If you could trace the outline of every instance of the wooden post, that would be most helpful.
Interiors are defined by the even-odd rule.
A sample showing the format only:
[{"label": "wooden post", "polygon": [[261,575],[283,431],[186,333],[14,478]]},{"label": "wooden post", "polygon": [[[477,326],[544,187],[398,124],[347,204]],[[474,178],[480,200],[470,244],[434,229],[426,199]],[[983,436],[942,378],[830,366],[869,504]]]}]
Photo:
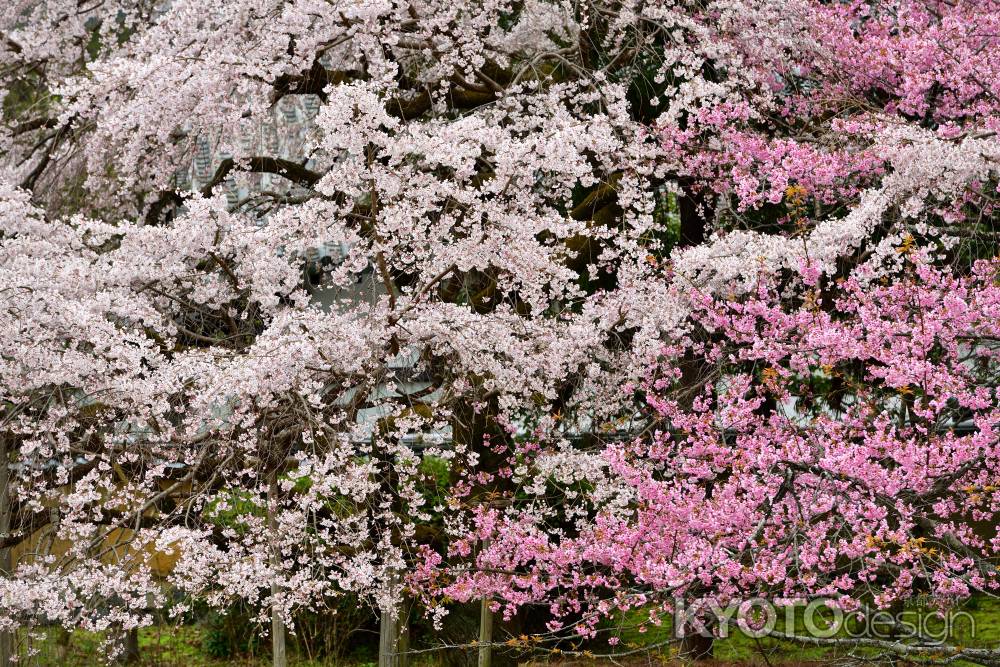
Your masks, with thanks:
[{"label": "wooden post", "polygon": [[480,624],[478,644],[479,646],[478,663],[478,667],[491,667],[492,649],[492,645],[493,613],[490,608],[491,600],[484,598],[481,602]]},{"label": "wooden post", "polygon": [[[272,626],[271,630],[272,638],[272,661],[273,667],[287,667],[286,639],[284,622],[277,607],[272,604]],[[271,585],[272,595],[275,595],[280,591],[276,582]]]},{"label": "wooden post", "polygon": [[[479,634],[478,643],[478,667],[491,667],[492,655],[492,646],[493,614],[490,608],[492,601],[488,598],[483,598],[481,601]],[[484,551],[489,547],[490,541],[487,539],[483,541],[482,550]]]},{"label": "wooden post", "polygon": [[[273,667],[287,667],[286,634],[284,622],[277,605],[272,602],[271,617],[272,662]],[[277,536],[277,527],[274,515],[274,507],[277,501],[277,470],[271,476],[269,488],[267,515],[271,543],[271,559],[272,565],[276,570],[280,562],[280,553],[276,542]],[[272,598],[276,599],[280,592],[280,588],[276,576],[272,578],[271,587]]]},{"label": "wooden post", "polygon": [[384,610],[381,614],[380,621],[380,630],[378,663],[378,667],[397,667],[397,657],[396,653],[398,638],[398,614],[388,610]]},{"label": "wooden post", "polygon": [[[407,662],[408,642],[407,618],[409,609],[401,598],[393,609],[382,609],[380,617],[380,626],[378,667],[405,667]],[[386,466],[387,474],[386,485],[396,497],[398,477],[390,459],[380,452],[379,459]],[[402,589],[400,585],[400,572],[393,567],[387,574],[389,592],[398,593],[402,599]],[[394,526],[391,536],[391,544],[396,548],[400,543],[400,535]],[[397,497],[392,502],[393,513],[398,514],[402,511]]]},{"label": "wooden post", "polygon": [[[406,667],[408,662],[408,649],[409,643],[408,630],[408,610],[404,602],[392,611],[386,610],[381,612],[380,619],[380,626],[378,667]],[[392,586],[394,589],[397,580],[395,574],[392,581]]]},{"label": "wooden post", "polygon": [[[0,539],[7,539],[11,528],[11,507],[9,489],[10,478],[8,442],[5,436],[0,435]],[[0,632],[0,667],[8,667],[15,657],[15,635],[11,632]],[[0,548],[0,576],[9,576],[12,570],[11,547]]]},{"label": "wooden post", "polygon": [[404,600],[401,605],[400,616],[398,624],[396,667],[408,667],[409,663],[409,608]]}]

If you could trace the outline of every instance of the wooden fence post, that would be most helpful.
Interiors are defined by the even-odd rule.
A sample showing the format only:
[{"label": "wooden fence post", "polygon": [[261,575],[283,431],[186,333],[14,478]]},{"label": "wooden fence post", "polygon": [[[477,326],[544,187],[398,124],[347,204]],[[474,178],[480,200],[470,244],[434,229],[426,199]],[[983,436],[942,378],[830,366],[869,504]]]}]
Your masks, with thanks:
[{"label": "wooden fence post", "polygon": [[[404,600],[395,610],[385,610],[381,612],[378,667],[406,667],[408,660],[407,654],[409,645],[408,610]],[[393,575],[391,587],[395,588],[397,576]]]},{"label": "wooden fence post", "polygon": [[478,667],[491,667],[492,647],[493,613],[490,608],[491,600],[485,597],[481,602],[480,624],[478,644],[479,646],[478,663]]},{"label": "wooden fence post", "polygon": [[[4,436],[0,434],[0,538],[7,539],[11,528],[11,507],[9,491],[10,476],[8,442]],[[16,642],[14,632],[0,632],[0,667],[9,667],[15,657]],[[13,566],[10,547],[0,548],[0,576],[10,576]]]},{"label": "wooden fence post", "polygon": [[400,620],[397,609],[396,613],[389,611],[382,611],[380,621],[380,635],[379,644],[378,667],[399,667],[399,641],[400,637],[399,626]]},{"label": "wooden fence post", "polygon": [[398,637],[397,628],[398,617],[388,610],[381,611],[380,624],[380,632],[378,662],[378,667],[395,667],[395,660],[396,642]]},{"label": "wooden fence post", "polygon": [[[276,604],[272,602],[271,613],[272,662],[273,667],[287,667],[286,634],[284,621]],[[280,553],[276,543],[277,537],[277,527],[274,515],[274,507],[277,502],[277,470],[272,475],[269,487],[267,517],[271,543],[271,561],[276,570],[280,562]],[[271,587],[272,598],[276,598],[281,591],[276,577],[272,578]]]},{"label": "wooden fence post", "polygon": [[[479,637],[478,640],[478,667],[491,667],[492,651],[493,615],[491,608],[492,600],[485,596],[481,601]],[[488,548],[490,542],[488,539],[483,541],[482,548],[484,550]]]}]

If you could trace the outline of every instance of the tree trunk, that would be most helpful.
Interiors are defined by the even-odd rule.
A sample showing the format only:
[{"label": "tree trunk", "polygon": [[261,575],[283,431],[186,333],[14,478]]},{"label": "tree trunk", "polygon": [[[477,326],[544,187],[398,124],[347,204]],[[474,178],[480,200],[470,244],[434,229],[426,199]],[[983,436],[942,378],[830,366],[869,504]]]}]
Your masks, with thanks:
[{"label": "tree trunk", "polygon": [[707,236],[708,221],[712,214],[710,210],[708,199],[702,195],[685,194],[678,197],[678,211],[680,218],[680,245],[684,247],[698,245],[702,243]]},{"label": "tree trunk", "polygon": [[140,655],[138,629],[131,629],[126,632],[125,639],[124,653],[122,658],[123,664],[134,664],[139,662]]}]

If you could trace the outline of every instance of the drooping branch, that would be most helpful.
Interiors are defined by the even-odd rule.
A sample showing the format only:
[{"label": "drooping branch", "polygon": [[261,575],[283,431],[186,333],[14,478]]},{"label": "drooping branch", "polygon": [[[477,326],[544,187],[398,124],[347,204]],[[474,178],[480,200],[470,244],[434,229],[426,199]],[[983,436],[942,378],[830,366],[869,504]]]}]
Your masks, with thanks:
[{"label": "drooping branch", "polygon": [[284,177],[303,187],[312,187],[323,175],[315,172],[296,162],[280,158],[263,156],[256,156],[245,159],[237,160],[230,158],[223,159],[212,178],[200,191],[203,196],[210,196],[214,188],[225,180],[234,169],[245,165],[247,172],[264,172],[273,173]]}]

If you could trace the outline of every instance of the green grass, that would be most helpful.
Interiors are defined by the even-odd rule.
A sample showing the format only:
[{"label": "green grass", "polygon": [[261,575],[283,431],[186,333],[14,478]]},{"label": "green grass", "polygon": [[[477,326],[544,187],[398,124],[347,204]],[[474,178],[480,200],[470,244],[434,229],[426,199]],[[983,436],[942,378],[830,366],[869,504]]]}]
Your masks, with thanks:
[{"label": "green grass", "polygon": [[[140,662],[141,667],[264,667],[270,664],[269,643],[264,641],[258,651],[263,655],[228,658],[212,658],[206,648],[206,639],[211,631],[203,624],[173,626],[163,625],[141,629],[139,634]],[[734,630],[728,637],[715,641],[714,660],[729,663],[769,665],[813,663],[828,663],[847,654],[846,650],[802,645],[778,638],[766,637],[756,639]],[[43,667],[89,667],[101,664],[104,653],[101,635],[83,631],[68,633],[59,629],[49,629],[29,636],[26,632],[21,635],[22,648],[29,645],[38,653],[32,659],[22,659],[21,664]],[[670,618],[658,626],[648,622],[648,611],[634,610],[605,624],[604,630],[621,640],[617,650],[630,650],[654,647],[643,659],[668,660],[676,654]],[[959,631],[950,642],[964,646],[1000,647],[1000,600],[983,598],[971,602],[964,608],[974,620],[975,632],[964,622],[959,625]],[[374,667],[375,656],[369,651],[354,650],[345,657],[311,660],[306,656],[291,654],[289,662],[295,667]],[[410,661],[413,667],[437,667],[441,660],[432,654],[423,654]],[[795,630],[802,632],[803,620],[801,610],[794,617]],[[541,657],[541,662],[558,663],[562,657],[551,655]],[[776,630],[784,630],[784,615],[780,613]],[[940,622],[928,625],[932,631],[939,632],[942,626]],[[854,652],[856,656],[871,655],[861,650]]]},{"label": "green grass", "polygon": [[[197,625],[157,626],[139,629],[139,665],[146,667],[262,667],[271,665],[270,655],[213,658],[208,655],[204,647],[205,629]],[[61,630],[48,630],[42,639],[27,640],[38,653],[30,660],[21,660],[25,664],[46,667],[91,667],[101,664],[105,656],[101,635],[85,631],[75,631],[69,637]],[[326,667],[351,665],[351,661],[315,660],[293,655],[288,662],[296,667]],[[352,667],[360,667],[363,663],[354,662]]]}]

